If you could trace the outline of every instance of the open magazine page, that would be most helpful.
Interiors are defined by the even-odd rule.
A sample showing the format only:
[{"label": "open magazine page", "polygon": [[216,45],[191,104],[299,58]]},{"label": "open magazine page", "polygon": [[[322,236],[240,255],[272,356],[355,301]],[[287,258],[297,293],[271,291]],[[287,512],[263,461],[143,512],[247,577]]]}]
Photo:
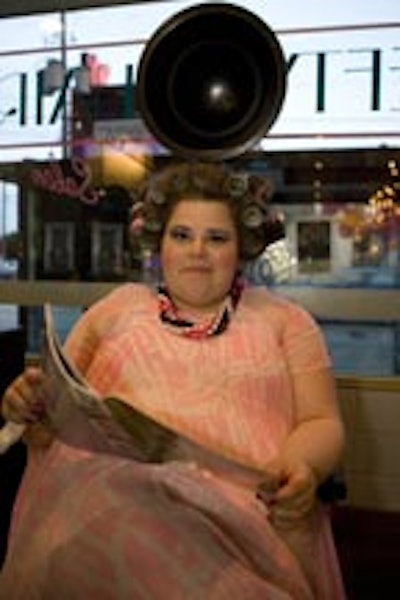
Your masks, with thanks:
[{"label": "open magazine page", "polygon": [[115,397],[100,397],[93,388],[84,379],[64,353],[55,329],[50,305],[46,304],[44,308],[44,338],[42,356],[42,367],[46,376],[44,394],[46,406],[46,421],[56,436],[66,444],[92,452],[114,454],[142,462],[155,463],[174,461],[189,461],[207,468],[228,471],[238,479],[261,481],[263,474],[229,456],[199,444],[183,435],[167,428],[125,402]]},{"label": "open magazine page", "polygon": [[65,443],[92,451],[117,454],[145,462],[161,461],[166,448],[174,443],[175,434],[117,398],[100,398],[95,391],[83,378],[65,356],[54,328],[53,317],[50,305],[46,304],[44,308],[44,339],[42,357],[42,367],[46,375],[45,392],[48,421],[57,436]]}]

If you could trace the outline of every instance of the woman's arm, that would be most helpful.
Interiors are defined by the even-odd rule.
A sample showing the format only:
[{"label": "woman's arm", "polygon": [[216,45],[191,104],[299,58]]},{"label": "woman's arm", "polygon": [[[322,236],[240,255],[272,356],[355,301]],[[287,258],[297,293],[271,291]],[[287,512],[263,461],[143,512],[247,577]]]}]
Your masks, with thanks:
[{"label": "woman's arm", "polygon": [[292,527],[311,513],[315,505],[317,488],[334,470],[340,459],[344,446],[344,429],[337,402],[333,375],[327,367],[317,371],[293,375],[293,385],[295,424],[280,453],[269,466],[270,479],[266,483],[268,501],[273,519],[281,527]]},{"label": "woman's arm", "polygon": [[293,461],[300,460],[305,462],[313,471],[319,484],[323,481],[335,470],[343,452],[345,435],[343,423],[338,406],[334,377],[330,369],[326,368],[319,371],[293,375],[293,386],[295,421],[295,426],[284,447],[284,454],[287,460]]}]

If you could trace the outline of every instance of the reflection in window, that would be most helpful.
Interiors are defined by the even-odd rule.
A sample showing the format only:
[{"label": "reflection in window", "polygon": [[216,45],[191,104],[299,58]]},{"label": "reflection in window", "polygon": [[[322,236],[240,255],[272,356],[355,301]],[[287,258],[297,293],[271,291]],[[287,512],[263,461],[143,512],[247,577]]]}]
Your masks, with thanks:
[{"label": "reflection in window", "polygon": [[330,272],[330,223],[325,221],[316,221],[312,222],[298,222],[298,260],[300,273],[326,272]]},{"label": "reflection in window", "polygon": [[18,185],[9,182],[0,181],[0,279],[5,279],[16,278],[18,271],[18,259],[20,255],[20,236],[18,230]]},{"label": "reflection in window", "polygon": [[[311,204],[297,205],[280,205],[276,207],[283,216],[286,235],[286,244],[292,257],[290,271],[286,271],[286,280],[278,279],[276,283],[346,287],[384,287],[395,288],[400,287],[400,209],[397,205],[390,218],[377,213],[373,221],[369,204],[350,204],[326,205],[317,212]],[[257,273],[267,273],[265,280],[261,281],[259,275],[257,283],[271,284],[275,282],[271,276],[271,270],[258,268]],[[260,260],[268,259],[265,254]]]}]

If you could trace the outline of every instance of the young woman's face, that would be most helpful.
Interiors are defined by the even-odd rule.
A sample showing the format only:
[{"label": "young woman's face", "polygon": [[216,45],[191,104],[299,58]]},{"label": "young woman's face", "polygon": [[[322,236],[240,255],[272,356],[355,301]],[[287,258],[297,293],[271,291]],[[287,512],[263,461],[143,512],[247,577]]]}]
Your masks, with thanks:
[{"label": "young woman's face", "polygon": [[175,206],[166,226],[161,245],[161,264],[165,283],[177,308],[190,312],[211,312],[217,309],[230,288],[238,265],[238,235],[229,209],[222,201],[182,200]]}]

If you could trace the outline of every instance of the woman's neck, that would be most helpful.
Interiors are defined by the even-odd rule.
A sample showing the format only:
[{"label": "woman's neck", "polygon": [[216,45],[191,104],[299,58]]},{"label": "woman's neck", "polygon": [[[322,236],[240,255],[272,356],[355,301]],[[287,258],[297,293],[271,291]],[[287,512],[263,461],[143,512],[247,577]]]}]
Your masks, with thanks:
[{"label": "woman's neck", "polygon": [[173,303],[176,311],[179,316],[183,319],[195,322],[198,321],[202,321],[215,316],[221,308],[223,301],[220,302],[211,306],[190,306],[177,302],[172,298]]}]

